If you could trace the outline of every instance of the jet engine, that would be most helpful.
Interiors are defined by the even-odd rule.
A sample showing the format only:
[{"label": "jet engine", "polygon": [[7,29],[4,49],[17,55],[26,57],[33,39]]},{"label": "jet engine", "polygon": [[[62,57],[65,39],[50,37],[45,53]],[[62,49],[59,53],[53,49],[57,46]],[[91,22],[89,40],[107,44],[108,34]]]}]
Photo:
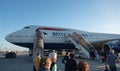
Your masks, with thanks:
[{"label": "jet engine", "polygon": [[104,44],[103,47],[103,51],[107,52],[111,51],[109,50],[112,49],[117,53],[119,53],[120,51],[120,43],[116,42],[108,42]]}]

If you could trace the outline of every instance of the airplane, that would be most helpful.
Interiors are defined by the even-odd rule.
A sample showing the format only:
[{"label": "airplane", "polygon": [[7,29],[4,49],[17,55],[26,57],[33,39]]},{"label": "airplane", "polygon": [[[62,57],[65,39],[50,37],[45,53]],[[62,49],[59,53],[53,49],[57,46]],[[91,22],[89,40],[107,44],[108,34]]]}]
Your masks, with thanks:
[{"label": "airplane", "polygon": [[[119,50],[120,52],[120,43],[119,45],[120,39],[120,34],[112,34],[98,33],[88,32],[86,31],[73,29],[69,28],[65,28],[51,27],[42,26],[28,25],[30,26],[25,26],[25,27],[15,32],[8,34],[5,38],[7,41],[13,44],[20,46],[29,48],[31,51],[33,48],[33,43],[35,35],[36,30],[39,30],[43,32],[44,34],[44,49],[53,49],[58,50],[62,49],[60,50],[65,49],[76,49],[75,45],[71,42],[66,42],[65,39],[66,35],[72,34],[74,32],[78,33],[78,34],[89,42],[96,48],[99,50],[99,49],[102,50],[102,47],[106,47],[103,49],[111,48],[118,52]],[[118,41],[116,42],[112,43],[114,42],[112,41]]]}]

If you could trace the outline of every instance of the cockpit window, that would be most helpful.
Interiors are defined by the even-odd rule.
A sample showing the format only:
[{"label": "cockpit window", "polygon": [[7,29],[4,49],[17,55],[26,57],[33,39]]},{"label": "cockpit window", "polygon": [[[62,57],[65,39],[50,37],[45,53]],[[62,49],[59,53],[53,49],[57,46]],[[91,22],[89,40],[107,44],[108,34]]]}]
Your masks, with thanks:
[{"label": "cockpit window", "polygon": [[24,27],[25,29],[29,29],[31,27]]}]

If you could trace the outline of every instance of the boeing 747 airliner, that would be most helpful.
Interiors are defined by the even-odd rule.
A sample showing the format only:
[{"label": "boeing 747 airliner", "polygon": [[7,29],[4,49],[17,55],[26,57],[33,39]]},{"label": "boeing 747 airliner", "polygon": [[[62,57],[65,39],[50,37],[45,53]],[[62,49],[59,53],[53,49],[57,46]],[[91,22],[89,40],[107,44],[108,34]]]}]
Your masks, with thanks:
[{"label": "boeing 747 airliner", "polygon": [[[82,40],[83,38],[85,42],[89,42],[91,44],[95,47],[100,47],[101,50],[102,46],[103,46],[115,49],[116,51],[120,51],[120,44],[117,42],[112,42],[115,41],[119,41],[120,39],[120,35],[118,34],[113,34],[97,33],[89,32],[85,31],[72,29],[66,28],[49,27],[42,26],[39,26],[29,25],[31,26],[27,26],[17,31],[7,35],[6,38],[6,40],[16,45],[17,45],[21,46],[26,47],[32,50],[33,48],[33,42],[35,35],[35,31],[38,30],[39,30],[44,33],[44,48],[47,49],[74,49],[77,47],[71,42],[73,41],[69,42],[65,40],[67,38],[65,37],[75,32],[76,33],[81,37],[82,37]],[[82,41],[81,42],[82,44]]]}]

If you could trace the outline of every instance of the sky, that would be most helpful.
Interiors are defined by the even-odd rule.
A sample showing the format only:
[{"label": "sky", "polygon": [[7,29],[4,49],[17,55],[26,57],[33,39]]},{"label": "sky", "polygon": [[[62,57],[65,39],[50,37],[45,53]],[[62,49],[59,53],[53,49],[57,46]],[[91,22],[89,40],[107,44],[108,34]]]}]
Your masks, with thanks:
[{"label": "sky", "polygon": [[23,28],[24,27],[29,25],[48,26],[58,27],[71,28],[75,29],[88,31],[92,32],[107,33],[120,34],[120,4],[120,0],[0,0],[0,48],[3,47],[5,47],[1,49],[12,49],[10,50],[16,49],[20,50],[24,49],[25,50],[24,48],[15,46],[11,44],[5,40],[5,36],[8,34]]}]

